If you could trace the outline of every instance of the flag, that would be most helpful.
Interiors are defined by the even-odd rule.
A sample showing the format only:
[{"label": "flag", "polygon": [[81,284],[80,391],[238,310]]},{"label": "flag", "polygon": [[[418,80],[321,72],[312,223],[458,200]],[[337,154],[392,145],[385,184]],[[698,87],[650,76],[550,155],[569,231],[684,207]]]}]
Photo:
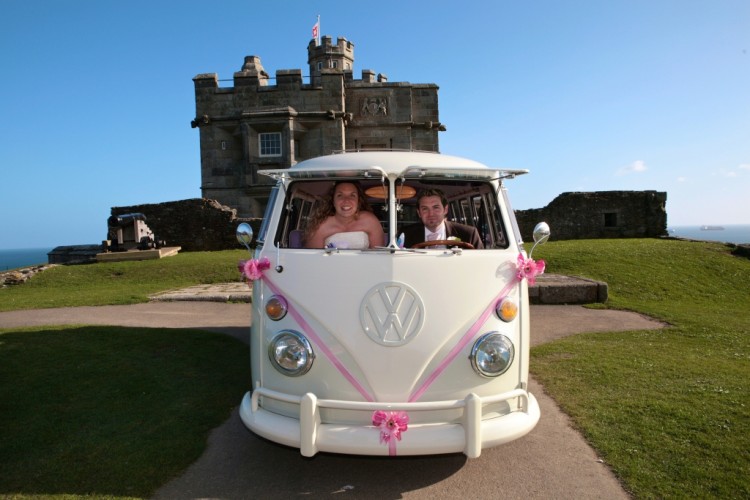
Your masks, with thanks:
[{"label": "flag", "polygon": [[315,24],[312,29],[312,37],[315,39],[316,45],[320,45],[320,17],[319,15],[317,21]]}]

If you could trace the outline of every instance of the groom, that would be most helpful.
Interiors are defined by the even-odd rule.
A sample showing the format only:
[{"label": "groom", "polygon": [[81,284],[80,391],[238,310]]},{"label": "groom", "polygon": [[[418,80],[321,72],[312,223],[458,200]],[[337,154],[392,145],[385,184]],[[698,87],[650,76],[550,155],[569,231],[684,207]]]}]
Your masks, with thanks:
[{"label": "groom", "polygon": [[479,233],[475,227],[445,220],[449,209],[446,197],[440,189],[427,189],[419,193],[417,203],[418,215],[422,222],[421,224],[414,224],[404,228],[404,247],[408,248],[419,242],[434,240],[444,240],[453,237],[473,245],[475,249],[484,248]]}]

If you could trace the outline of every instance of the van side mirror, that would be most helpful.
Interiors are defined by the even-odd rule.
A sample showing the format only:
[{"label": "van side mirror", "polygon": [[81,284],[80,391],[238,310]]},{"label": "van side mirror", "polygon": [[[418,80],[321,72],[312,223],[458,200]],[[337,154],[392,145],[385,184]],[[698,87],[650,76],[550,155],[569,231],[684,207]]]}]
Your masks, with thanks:
[{"label": "van side mirror", "polygon": [[254,234],[252,227],[247,223],[242,223],[237,226],[236,232],[236,237],[239,243],[243,244],[250,252],[250,244],[252,243]]},{"label": "van side mirror", "polygon": [[551,233],[549,225],[545,222],[539,222],[535,227],[533,231],[533,239],[536,244],[542,244],[546,242],[549,238]]},{"label": "van side mirror", "polygon": [[549,225],[545,222],[539,222],[535,227],[533,231],[533,236],[534,244],[529,254],[530,259],[533,252],[537,245],[542,244],[548,241],[551,233]]}]

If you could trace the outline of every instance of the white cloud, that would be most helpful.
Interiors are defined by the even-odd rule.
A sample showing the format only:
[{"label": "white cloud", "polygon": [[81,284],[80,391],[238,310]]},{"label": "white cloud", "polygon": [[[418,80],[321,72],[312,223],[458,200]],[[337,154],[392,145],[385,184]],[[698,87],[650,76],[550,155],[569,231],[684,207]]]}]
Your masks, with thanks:
[{"label": "white cloud", "polygon": [[621,168],[616,172],[616,175],[626,175],[636,173],[641,173],[646,171],[647,169],[645,162],[641,160],[637,160],[632,163],[631,164]]},{"label": "white cloud", "polygon": [[734,179],[747,174],[750,170],[750,163],[739,164],[735,169],[720,168],[718,172],[719,176],[726,178]]},{"label": "white cloud", "polygon": [[687,178],[683,176],[679,176],[677,179],[678,184],[679,183],[683,183],[687,182]]},{"label": "white cloud", "polygon": [[736,178],[742,173],[739,168],[735,170],[730,170],[723,168],[722,167],[719,171],[719,175],[724,178],[729,178],[731,179]]}]

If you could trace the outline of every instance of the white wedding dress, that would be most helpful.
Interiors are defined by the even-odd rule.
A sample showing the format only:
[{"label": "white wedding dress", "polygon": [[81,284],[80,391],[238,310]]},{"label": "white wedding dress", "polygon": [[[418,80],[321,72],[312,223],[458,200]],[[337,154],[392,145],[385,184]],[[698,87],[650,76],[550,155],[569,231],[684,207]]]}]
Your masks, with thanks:
[{"label": "white wedding dress", "polygon": [[369,238],[366,232],[362,231],[356,231],[352,232],[346,232],[336,233],[326,238],[324,243],[326,248],[349,249],[365,249],[369,248]]}]

